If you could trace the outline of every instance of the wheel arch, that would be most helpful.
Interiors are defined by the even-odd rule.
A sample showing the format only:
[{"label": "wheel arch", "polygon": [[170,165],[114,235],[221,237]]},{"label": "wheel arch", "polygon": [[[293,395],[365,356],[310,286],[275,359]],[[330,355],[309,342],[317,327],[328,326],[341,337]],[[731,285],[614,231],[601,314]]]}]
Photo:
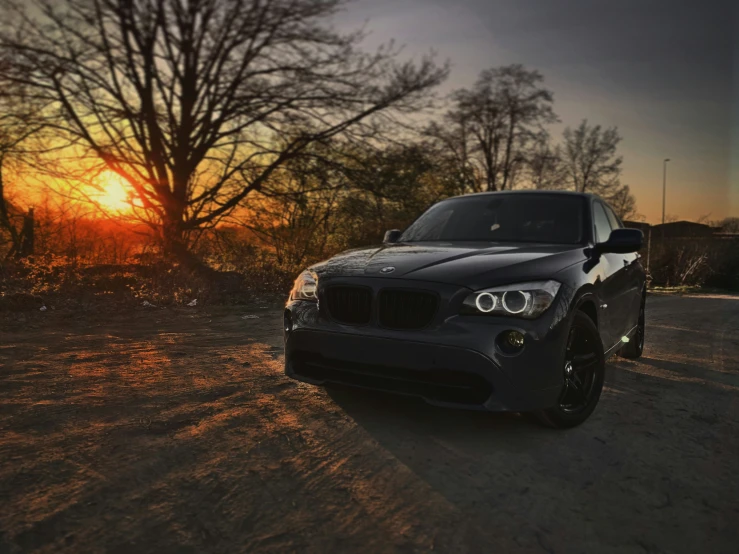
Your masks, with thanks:
[{"label": "wheel arch", "polygon": [[596,328],[600,328],[600,324],[598,310],[599,303],[595,288],[591,286],[586,285],[577,292],[571,306],[571,313],[573,317],[576,312],[580,311],[586,314],[593,322],[596,326]]},{"label": "wheel arch", "polygon": [[592,298],[588,298],[581,301],[577,306],[577,310],[585,313],[593,322],[598,329],[599,325],[598,316],[596,305]]}]

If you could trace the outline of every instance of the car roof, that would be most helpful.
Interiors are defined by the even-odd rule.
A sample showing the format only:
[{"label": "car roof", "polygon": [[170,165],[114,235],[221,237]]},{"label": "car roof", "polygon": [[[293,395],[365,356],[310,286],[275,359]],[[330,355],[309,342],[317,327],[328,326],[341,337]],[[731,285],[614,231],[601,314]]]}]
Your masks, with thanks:
[{"label": "car roof", "polygon": [[459,195],[445,199],[445,201],[461,198],[480,196],[505,195],[515,194],[538,195],[552,195],[575,196],[591,199],[601,199],[598,196],[591,193],[585,193],[572,191],[552,190],[508,190],[504,191],[493,191],[470,193]]}]

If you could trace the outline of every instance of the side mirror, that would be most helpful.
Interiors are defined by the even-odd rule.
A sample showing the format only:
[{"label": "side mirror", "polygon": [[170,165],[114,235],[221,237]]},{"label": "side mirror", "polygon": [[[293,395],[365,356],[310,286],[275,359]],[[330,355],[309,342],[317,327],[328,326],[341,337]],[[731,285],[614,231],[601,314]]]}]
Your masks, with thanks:
[{"label": "side mirror", "polygon": [[630,229],[626,228],[613,230],[607,242],[597,244],[595,248],[598,253],[631,253],[636,252],[642,248],[643,242],[643,234],[641,230],[637,229]]},{"label": "side mirror", "polygon": [[384,236],[383,243],[389,244],[390,243],[396,243],[400,237],[403,231],[397,229],[387,230]]}]

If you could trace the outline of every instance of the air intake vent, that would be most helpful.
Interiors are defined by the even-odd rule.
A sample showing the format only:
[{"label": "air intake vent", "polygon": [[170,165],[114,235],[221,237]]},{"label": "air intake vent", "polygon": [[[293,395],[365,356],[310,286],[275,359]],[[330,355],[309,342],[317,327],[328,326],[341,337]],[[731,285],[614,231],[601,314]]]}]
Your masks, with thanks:
[{"label": "air intake vent", "polygon": [[326,303],[330,317],[338,322],[353,325],[361,325],[369,323],[371,314],[372,294],[370,288],[351,286],[332,286],[326,289],[325,295]]},{"label": "air intake vent", "polygon": [[438,304],[438,297],[432,293],[420,291],[384,289],[379,293],[379,324],[387,328],[408,330],[424,328],[430,324],[436,312]]},{"label": "air intake vent", "polygon": [[479,375],[462,371],[451,371],[442,369],[424,370],[409,370],[404,368],[373,365],[327,358],[319,354],[297,350],[292,355],[293,368],[296,374],[308,378],[344,385],[355,386],[418,396],[437,401],[473,405],[483,404],[493,392],[492,385]]}]

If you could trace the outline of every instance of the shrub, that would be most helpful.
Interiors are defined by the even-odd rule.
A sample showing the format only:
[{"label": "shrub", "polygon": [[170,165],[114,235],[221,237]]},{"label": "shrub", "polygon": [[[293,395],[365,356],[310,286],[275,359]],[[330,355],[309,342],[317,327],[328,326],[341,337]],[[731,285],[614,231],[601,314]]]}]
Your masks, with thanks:
[{"label": "shrub", "polygon": [[103,303],[139,305],[145,301],[158,306],[183,305],[197,298],[199,305],[210,303],[240,304],[249,302],[256,294],[284,292],[289,289],[289,279],[265,262],[248,264],[244,271],[216,271],[211,269],[193,270],[169,262],[92,265],[81,264],[68,258],[49,255],[25,259],[0,266],[0,310],[34,309],[44,305],[74,308],[84,308]]},{"label": "shrub", "polygon": [[739,289],[739,241],[731,239],[723,239],[712,237],[700,238],[672,238],[664,241],[652,241],[649,266],[650,274],[650,284],[654,286],[706,286],[729,289]]}]

